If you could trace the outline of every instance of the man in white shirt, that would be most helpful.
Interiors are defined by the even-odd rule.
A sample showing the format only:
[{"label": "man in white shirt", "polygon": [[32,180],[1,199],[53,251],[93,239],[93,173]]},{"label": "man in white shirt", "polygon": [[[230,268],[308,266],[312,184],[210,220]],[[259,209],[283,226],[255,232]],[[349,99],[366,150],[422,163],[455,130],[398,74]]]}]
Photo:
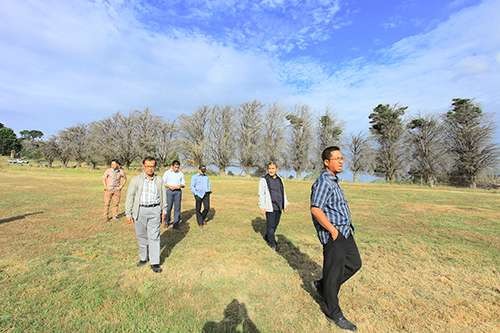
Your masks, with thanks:
[{"label": "man in white shirt", "polygon": [[176,230],[179,227],[181,211],[182,190],[185,186],[185,180],[184,175],[180,169],[180,163],[178,160],[174,160],[171,165],[170,169],[165,171],[163,178],[164,187],[167,204],[165,226],[171,225],[171,214],[172,206],[174,209],[174,217],[173,226]]}]

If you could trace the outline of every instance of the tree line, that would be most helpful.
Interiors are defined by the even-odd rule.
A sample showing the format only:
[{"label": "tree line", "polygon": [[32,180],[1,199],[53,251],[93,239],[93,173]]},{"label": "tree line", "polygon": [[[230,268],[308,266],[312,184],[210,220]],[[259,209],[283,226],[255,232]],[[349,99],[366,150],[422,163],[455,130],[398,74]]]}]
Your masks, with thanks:
[{"label": "tree line", "polygon": [[127,115],[119,112],[105,119],[66,128],[44,140],[42,132],[37,130],[22,130],[18,139],[12,130],[0,123],[0,154],[9,154],[11,150],[19,151],[22,157],[46,161],[49,167],[58,159],[65,168],[71,160],[79,167],[84,163],[95,169],[98,164],[107,164],[113,159],[118,159],[124,166],[129,167],[146,155],[155,156],[161,166],[166,166],[174,159],[181,159],[185,164],[194,165],[207,164],[216,166],[220,173],[225,173],[229,166],[238,166],[245,175],[262,173],[266,162],[275,161],[280,166],[294,170],[299,179],[305,174],[317,173],[322,167],[318,157],[323,149],[331,145],[340,145],[346,154],[348,167],[352,173],[355,182],[363,172],[383,177],[389,182],[407,180],[432,186],[437,183],[475,187],[479,176],[498,167],[499,148],[493,143],[494,123],[490,121],[477,103],[470,99],[454,98],[447,113],[405,118],[409,107],[400,105],[378,104],[369,115],[369,133],[344,133],[344,124],[328,108],[318,117],[314,117],[311,107],[302,103],[288,110],[277,104],[266,105],[256,100],[244,103],[236,107],[227,105],[202,106],[191,114],[183,114],[173,121],[165,120],[148,110],[134,111]]}]

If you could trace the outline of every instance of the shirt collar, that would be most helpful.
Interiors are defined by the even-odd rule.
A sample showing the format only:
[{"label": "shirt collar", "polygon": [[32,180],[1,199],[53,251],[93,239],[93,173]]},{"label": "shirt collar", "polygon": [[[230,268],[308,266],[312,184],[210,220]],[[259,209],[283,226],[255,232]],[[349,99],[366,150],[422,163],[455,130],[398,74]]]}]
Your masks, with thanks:
[{"label": "shirt collar", "polygon": [[142,172],[142,175],[144,179],[148,180],[152,180],[156,179],[156,174],[153,175],[152,179],[151,179],[147,176],[145,172]]},{"label": "shirt collar", "polygon": [[338,176],[329,170],[325,168],[323,172],[324,173],[326,173],[328,178],[329,177],[332,180],[336,182],[338,182]]}]

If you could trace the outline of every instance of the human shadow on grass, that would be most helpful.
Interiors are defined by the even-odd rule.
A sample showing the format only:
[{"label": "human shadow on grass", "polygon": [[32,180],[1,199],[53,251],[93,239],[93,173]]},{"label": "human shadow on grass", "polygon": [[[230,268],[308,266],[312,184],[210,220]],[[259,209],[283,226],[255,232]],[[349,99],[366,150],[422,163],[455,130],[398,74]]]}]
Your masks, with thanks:
[{"label": "human shadow on grass", "polygon": [[205,221],[206,222],[212,221],[214,219],[216,212],[217,211],[213,208],[210,208]]},{"label": "human shadow on grass", "polygon": [[181,223],[186,222],[194,215],[195,215],[195,209],[191,209],[189,210],[183,211],[181,212],[180,221]]},{"label": "human shadow on grass", "polygon": [[249,318],[247,310],[245,304],[241,303],[237,300],[233,299],[226,307],[224,311],[224,317],[221,321],[217,322],[212,321],[206,322],[201,332],[202,333],[260,333],[253,321]]},{"label": "human shadow on grass", "polygon": [[260,217],[257,217],[252,220],[252,226],[255,232],[260,234],[262,236],[263,240],[265,240],[266,230],[266,220]]},{"label": "human shadow on grass", "polygon": [[0,219],[0,224],[6,223],[18,220],[24,219],[29,216],[34,215],[45,213],[42,211],[39,211],[35,212],[27,213],[19,215]]},{"label": "human shadow on grass", "polygon": [[[316,302],[323,310],[324,303],[318,293],[312,286],[312,281],[318,280],[322,273],[322,268],[306,254],[300,251],[300,249],[289,240],[286,236],[279,234],[277,237],[277,253],[284,258],[293,269],[298,273],[302,280],[302,287]],[[266,221],[258,216],[252,222],[252,224],[254,231],[261,234],[264,239],[266,230]]]},{"label": "human shadow on grass", "polygon": [[190,225],[187,221],[194,215],[195,209],[190,209],[192,210],[181,212],[181,221],[182,221],[177,229],[173,228],[169,228],[162,233],[160,237],[160,245],[161,249],[160,258],[160,263],[163,264],[165,260],[169,257],[174,247],[186,236],[190,229]]}]

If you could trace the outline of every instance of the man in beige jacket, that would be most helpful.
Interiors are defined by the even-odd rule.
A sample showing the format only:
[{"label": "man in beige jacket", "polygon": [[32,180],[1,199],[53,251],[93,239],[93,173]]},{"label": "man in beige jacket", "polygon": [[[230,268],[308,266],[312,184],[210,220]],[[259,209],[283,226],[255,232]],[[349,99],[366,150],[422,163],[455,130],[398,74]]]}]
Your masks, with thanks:
[{"label": "man in beige jacket", "polygon": [[128,188],[126,204],[126,215],[129,223],[134,223],[139,250],[139,260],[136,266],[144,266],[149,260],[152,271],[159,274],[162,270],[160,266],[160,225],[165,216],[162,212],[165,208],[165,204],[162,178],[155,174],[156,162],[155,157],[145,157],[142,163],[143,172],[132,179]]}]

